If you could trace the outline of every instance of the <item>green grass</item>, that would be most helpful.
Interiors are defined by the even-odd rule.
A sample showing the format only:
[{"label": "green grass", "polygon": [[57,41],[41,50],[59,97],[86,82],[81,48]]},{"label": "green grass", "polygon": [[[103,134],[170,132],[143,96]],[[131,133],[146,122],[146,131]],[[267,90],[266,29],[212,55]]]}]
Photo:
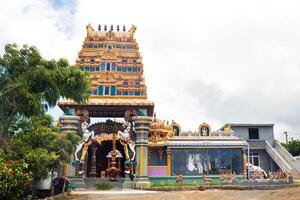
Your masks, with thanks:
[{"label": "green grass", "polygon": [[107,181],[101,181],[97,183],[96,182],[95,186],[97,190],[111,190],[113,187],[111,183]]}]

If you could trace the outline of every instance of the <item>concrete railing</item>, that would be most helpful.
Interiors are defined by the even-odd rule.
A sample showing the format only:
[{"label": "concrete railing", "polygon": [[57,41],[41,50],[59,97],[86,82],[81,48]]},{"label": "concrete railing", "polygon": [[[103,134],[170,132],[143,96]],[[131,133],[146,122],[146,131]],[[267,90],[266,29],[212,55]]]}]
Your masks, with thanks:
[{"label": "concrete railing", "polygon": [[[295,178],[299,178],[300,176],[300,174],[298,170],[294,167],[295,160],[293,161],[288,161],[292,159],[287,156],[287,154],[288,152],[283,151],[280,147],[277,146],[277,149],[273,148],[267,140],[266,143],[266,150],[271,157],[280,168],[285,172],[290,172]],[[272,144],[276,147],[276,143]],[[280,153],[283,152],[283,154]],[[283,148],[282,145],[281,147]],[[279,148],[279,152],[278,150]],[[285,157],[286,156],[288,157]]]},{"label": "concrete railing", "polygon": [[296,160],[282,145],[276,140],[274,140],[273,143],[273,145],[272,145],[274,149],[278,152],[279,152],[279,153],[286,161],[290,162],[294,162]]},{"label": "concrete railing", "polygon": [[280,168],[284,171],[291,172],[292,170],[292,168],[280,154],[272,147],[268,141],[266,141],[266,150],[268,153]]}]

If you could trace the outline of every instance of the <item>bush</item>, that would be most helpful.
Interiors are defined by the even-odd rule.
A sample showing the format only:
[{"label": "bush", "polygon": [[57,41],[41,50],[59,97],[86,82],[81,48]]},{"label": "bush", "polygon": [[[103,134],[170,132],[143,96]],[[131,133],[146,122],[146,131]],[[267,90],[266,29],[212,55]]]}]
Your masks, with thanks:
[{"label": "bush", "polygon": [[97,190],[109,190],[113,188],[112,184],[110,182],[106,181],[102,181],[97,183],[96,182],[95,186]]},{"label": "bush", "polygon": [[31,179],[30,175],[27,173],[25,171],[28,165],[25,163],[21,161],[16,160],[16,161],[5,159],[4,160],[4,155],[0,153],[0,199],[9,199],[11,200],[20,199],[24,196],[26,188],[27,188],[30,183]]}]

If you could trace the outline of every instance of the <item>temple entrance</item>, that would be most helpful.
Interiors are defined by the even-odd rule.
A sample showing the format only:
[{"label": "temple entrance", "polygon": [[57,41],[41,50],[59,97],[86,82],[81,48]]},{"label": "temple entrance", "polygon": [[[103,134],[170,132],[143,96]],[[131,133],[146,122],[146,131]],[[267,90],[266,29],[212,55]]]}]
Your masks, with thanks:
[{"label": "temple entrance", "polygon": [[[107,157],[110,151],[112,151],[112,141],[104,141],[98,147],[96,153],[96,170],[97,174],[96,175],[97,177],[101,177],[101,172],[106,171],[109,167],[109,158]],[[124,168],[125,157],[125,153],[123,148],[120,142],[118,141],[116,141],[116,149],[121,153],[122,157],[123,158],[117,158],[118,164],[119,167],[120,165],[120,177],[124,177],[124,173],[125,167]]]},{"label": "temple entrance", "polygon": [[[99,178],[105,176],[107,177],[106,171],[110,166],[111,159],[110,154],[113,148],[113,144],[112,140],[105,140],[107,141],[102,141],[101,144],[95,144],[95,143],[88,148],[87,164],[87,177],[99,177]],[[125,169],[125,164],[126,158],[123,146],[121,144],[117,139],[116,144],[116,149],[119,153],[116,159],[117,159],[117,166],[120,170],[119,178],[120,177],[125,177],[124,171]],[[93,166],[91,165],[95,165],[96,170],[96,174],[95,176],[91,176],[90,173]],[[93,151],[96,146],[97,149],[95,153],[95,161],[93,164]]]}]

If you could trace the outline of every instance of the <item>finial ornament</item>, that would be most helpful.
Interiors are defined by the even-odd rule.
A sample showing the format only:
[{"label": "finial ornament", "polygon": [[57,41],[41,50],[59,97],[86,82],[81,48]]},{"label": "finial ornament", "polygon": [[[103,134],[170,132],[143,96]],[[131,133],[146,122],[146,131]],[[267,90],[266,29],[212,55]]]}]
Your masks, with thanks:
[{"label": "finial ornament", "polygon": [[120,30],[120,28],[118,24],[117,26],[117,32],[121,31]]},{"label": "finial ornament", "polygon": [[99,24],[98,27],[98,31],[101,31],[101,24]]},{"label": "finial ornament", "polygon": [[127,31],[126,30],[126,28],[124,24],[123,26],[123,32]]},{"label": "finial ornament", "polygon": [[111,31],[113,31],[113,25],[111,25],[110,30]]},{"label": "finial ornament", "polygon": [[107,31],[107,25],[105,23],[104,27],[104,31]]}]

